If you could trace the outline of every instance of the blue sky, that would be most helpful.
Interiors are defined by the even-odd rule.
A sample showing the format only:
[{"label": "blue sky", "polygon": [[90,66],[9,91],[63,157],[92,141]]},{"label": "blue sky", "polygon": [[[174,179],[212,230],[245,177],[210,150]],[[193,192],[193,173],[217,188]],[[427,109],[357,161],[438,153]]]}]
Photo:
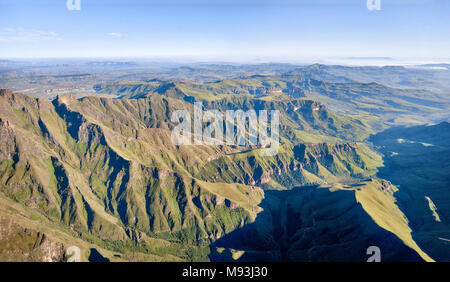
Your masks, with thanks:
[{"label": "blue sky", "polygon": [[450,58],[450,0],[381,0],[381,11],[370,11],[366,6],[366,0],[227,0],[155,0],[151,1],[125,0],[81,0],[81,11],[68,11],[65,0],[0,0],[0,58],[77,57],[191,57],[216,59],[277,58],[332,57],[369,57]]}]

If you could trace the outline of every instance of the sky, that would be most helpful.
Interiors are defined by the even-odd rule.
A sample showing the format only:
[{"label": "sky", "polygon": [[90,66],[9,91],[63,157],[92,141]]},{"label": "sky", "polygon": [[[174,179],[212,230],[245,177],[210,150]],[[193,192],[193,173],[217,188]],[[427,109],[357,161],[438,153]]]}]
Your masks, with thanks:
[{"label": "sky", "polygon": [[189,57],[207,60],[245,60],[250,58],[261,59],[300,60],[304,58],[339,58],[356,57],[364,60],[368,57],[450,59],[450,0],[380,0],[380,10],[368,10],[366,0],[171,0],[80,0],[80,10],[68,10],[66,0],[0,0],[0,59],[15,58],[162,57]]}]

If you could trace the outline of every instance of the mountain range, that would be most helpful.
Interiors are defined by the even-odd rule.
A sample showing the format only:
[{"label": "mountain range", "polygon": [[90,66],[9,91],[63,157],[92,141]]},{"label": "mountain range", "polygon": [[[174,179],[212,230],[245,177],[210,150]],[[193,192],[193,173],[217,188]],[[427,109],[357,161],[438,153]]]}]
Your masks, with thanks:
[{"label": "mountain range", "polygon": [[[0,261],[63,261],[68,259],[65,250],[71,246],[80,247],[83,261],[366,261],[368,246],[379,246],[383,261],[450,261],[449,238],[449,142],[450,125],[448,121],[450,101],[447,90],[448,80],[424,75],[426,83],[412,78],[420,71],[394,67],[377,69],[314,65],[300,68],[290,66],[282,72],[271,66],[266,73],[227,78],[217,74],[220,79],[214,81],[176,80],[163,75],[143,81],[116,80],[95,85],[96,92],[87,96],[62,95],[51,99],[39,98],[4,89],[0,91]],[[171,132],[176,125],[170,117],[177,110],[194,111],[194,102],[202,102],[206,110],[278,110],[280,114],[280,148],[275,156],[262,156],[259,148],[248,146],[216,145],[175,145],[171,140]],[[199,73],[201,68],[185,68],[183,74]]]}]

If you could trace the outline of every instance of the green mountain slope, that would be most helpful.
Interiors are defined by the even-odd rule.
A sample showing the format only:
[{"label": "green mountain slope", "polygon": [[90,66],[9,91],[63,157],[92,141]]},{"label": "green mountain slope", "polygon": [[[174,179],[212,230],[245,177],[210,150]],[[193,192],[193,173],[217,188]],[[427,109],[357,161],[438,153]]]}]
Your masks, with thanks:
[{"label": "green mountain slope", "polygon": [[399,205],[410,221],[414,238],[422,248],[434,258],[440,261],[450,261],[448,240],[450,236],[449,220],[450,212],[450,201],[448,196],[450,187],[450,146],[448,141],[450,136],[450,123],[444,122],[439,124],[389,129],[370,138],[384,155],[383,159],[385,164],[380,170],[379,176],[388,179],[400,188],[397,194]]},{"label": "green mountain slope", "polygon": [[[448,77],[448,72],[432,72],[408,70],[402,67],[371,68],[362,68],[358,76],[358,68],[334,67],[315,65],[309,67],[292,70],[280,75],[256,75],[232,79],[226,79],[213,82],[191,82],[187,81],[169,82],[160,81],[140,82],[117,82],[104,85],[98,93],[120,95],[127,98],[142,97],[154,92],[175,98],[189,100],[215,101],[224,99],[233,100],[250,96],[273,101],[283,101],[292,98],[309,98],[318,101],[334,112],[348,115],[359,120],[363,120],[372,125],[377,131],[384,129],[388,126],[402,124],[415,124],[447,119],[450,106],[447,87],[440,84]],[[425,90],[414,87],[406,87],[401,83],[389,80],[391,75],[397,72],[402,79],[412,79],[412,85],[423,85],[417,77],[424,73],[432,82],[430,87]],[[368,81],[368,77],[376,77]],[[389,87],[379,83],[386,83]]]},{"label": "green mountain slope", "polygon": [[[121,248],[130,244],[131,238],[141,232],[169,240],[182,240],[187,249],[189,242],[197,243],[216,234],[222,234],[254,218],[257,210],[256,206],[262,196],[260,190],[236,184],[207,184],[188,176],[185,172],[177,173],[164,167],[165,162],[148,166],[153,160],[141,163],[139,159],[128,158],[128,154],[120,155],[122,151],[114,149],[114,141],[110,134],[103,134],[108,128],[91,123],[79,113],[69,110],[64,102],[56,99],[53,103],[43,100],[38,100],[22,95],[2,92],[1,136],[6,148],[2,149],[1,191],[7,197],[47,217],[52,221],[63,223],[84,239],[104,246],[117,245]],[[168,244],[168,252],[184,252]],[[145,250],[145,245],[138,248]]]},{"label": "green mountain slope", "polygon": [[382,165],[380,157],[368,149],[365,145],[348,143],[330,145],[325,143],[321,144],[301,144],[294,146],[283,146],[275,157],[261,157],[258,150],[228,155],[210,162],[198,173],[198,177],[206,180],[233,183],[237,182],[252,185],[259,184],[269,188],[276,188],[280,186],[291,188],[298,186],[306,186],[314,184],[352,182],[375,175],[378,166]]},{"label": "green mountain slope", "polygon": [[213,261],[365,261],[368,257],[364,254],[369,246],[379,246],[381,253],[381,261],[432,261],[417,245],[412,239],[407,220],[395,204],[395,200],[391,192],[385,188],[395,189],[383,180],[374,179],[350,186],[341,186],[301,187],[288,191],[269,191],[261,205],[264,209],[255,222],[220,239],[212,245],[212,252],[210,256]]},{"label": "green mountain slope", "polygon": [[[208,260],[212,251],[211,244],[264,218],[265,202],[271,199],[270,193],[260,188],[284,190],[298,185],[354,183],[374,176],[381,159],[365,145],[348,141],[362,138],[371,132],[360,123],[348,117],[331,113],[319,103],[310,100],[296,99],[273,101],[258,98],[238,100],[219,100],[208,102],[208,108],[229,109],[252,107],[263,109],[277,109],[281,111],[282,145],[279,154],[274,157],[261,158],[257,149],[248,147],[212,146],[174,146],[169,135],[174,125],[170,120],[171,112],[180,109],[192,110],[193,105],[185,100],[156,93],[137,99],[110,99],[89,97],[79,100],[67,95],[50,101],[2,90],[0,96],[0,214],[23,228],[41,233],[59,246],[80,246],[84,260],[92,258],[125,261],[145,260],[149,261]],[[398,259],[417,260],[420,249],[409,250],[414,245],[404,237],[404,232],[393,230],[394,253],[399,253]],[[367,232],[367,238],[382,238],[386,228],[375,223]],[[372,216],[371,212],[359,208],[356,215],[366,218],[353,223],[361,229]],[[334,139],[334,143],[306,144],[299,138],[304,133],[316,142],[326,137]],[[354,205],[355,193],[340,193],[345,201]],[[320,197],[311,202],[314,207],[321,204]],[[358,260],[365,256],[365,252],[350,258]],[[305,257],[300,253],[294,258],[301,260]],[[276,228],[277,222],[267,228]],[[303,208],[292,203],[293,208]]]}]

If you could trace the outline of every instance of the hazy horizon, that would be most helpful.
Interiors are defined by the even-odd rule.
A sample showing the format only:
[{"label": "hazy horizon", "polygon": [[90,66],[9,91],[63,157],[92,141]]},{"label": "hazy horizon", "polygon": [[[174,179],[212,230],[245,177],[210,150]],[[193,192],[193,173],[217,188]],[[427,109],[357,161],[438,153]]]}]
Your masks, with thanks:
[{"label": "hazy horizon", "polygon": [[159,64],[187,65],[206,64],[228,64],[232,65],[249,64],[283,64],[302,65],[306,66],[315,64],[353,66],[376,66],[380,67],[387,66],[397,66],[412,67],[430,64],[431,65],[450,64],[450,59],[446,58],[427,59],[413,58],[408,59],[372,57],[372,58],[316,58],[273,58],[247,58],[243,59],[234,57],[234,58],[227,57],[220,58],[214,57],[210,58],[192,57],[179,57],[175,56],[159,57],[131,56],[127,57],[63,57],[31,58],[8,58],[0,57],[0,61],[15,63],[20,63],[24,64],[31,63],[38,63],[43,64],[50,63],[74,63],[101,62],[111,61],[116,62],[132,62],[138,64],[150,64],[154,63]]}]

